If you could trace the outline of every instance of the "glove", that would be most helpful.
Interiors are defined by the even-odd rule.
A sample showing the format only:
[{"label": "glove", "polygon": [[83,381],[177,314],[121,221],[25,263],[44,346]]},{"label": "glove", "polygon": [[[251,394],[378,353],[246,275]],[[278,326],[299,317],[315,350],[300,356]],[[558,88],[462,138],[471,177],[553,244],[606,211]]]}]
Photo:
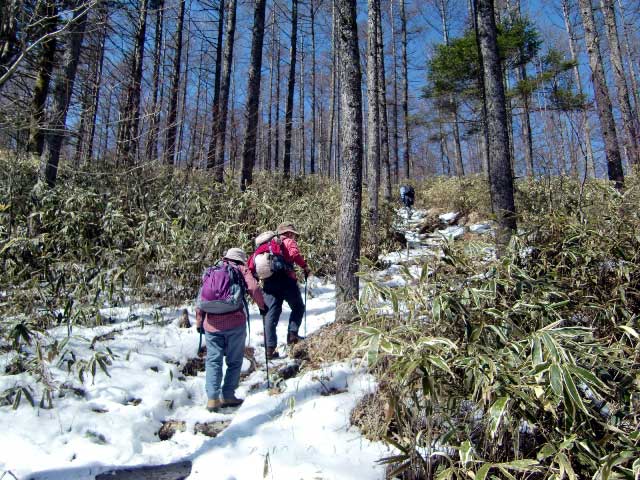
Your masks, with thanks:
[{"label": "glove", "polygon": [[263,309],[259,309],[260,315],[264,317],[267,314],[268,310],[267,308]]},{"label": "glove", "polygon": [[203,325],[201,325],[197,327],[197,332],[200,334],[204,334],[205,332]]},{"label": "glove", "polygon": [[311,275],[311,272],[309,268],[308,268],[304,270],[304,274],[305,280]]}]

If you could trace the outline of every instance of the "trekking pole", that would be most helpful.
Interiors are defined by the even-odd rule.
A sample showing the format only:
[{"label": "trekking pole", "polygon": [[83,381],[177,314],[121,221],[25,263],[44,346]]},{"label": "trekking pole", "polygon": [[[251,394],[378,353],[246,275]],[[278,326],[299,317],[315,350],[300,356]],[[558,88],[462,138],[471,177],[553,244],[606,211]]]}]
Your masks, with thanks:
[{"label": "trekking pole", "polygon": [[267,354],[266,335],[266,322],[265,317],[266,316],[262,315],[263,324],[264,340],[265,358],[265,362],[267,381],[267,386],[269,390],[270,388],[269,371]]},{"label": "trekking pole", "polygon": [[199,356],[202,345],[202,337],[203,335],[201,330],[199,333],[199,344],[197,352],[197,356],[198,354]]},{"label": "trekking pole", "polygon": [[308,281],[307,279],[307,275],[305,275],[304,299],[305,312],[304,319],[304,335],[306,338],[307,334],[307,285]]}]

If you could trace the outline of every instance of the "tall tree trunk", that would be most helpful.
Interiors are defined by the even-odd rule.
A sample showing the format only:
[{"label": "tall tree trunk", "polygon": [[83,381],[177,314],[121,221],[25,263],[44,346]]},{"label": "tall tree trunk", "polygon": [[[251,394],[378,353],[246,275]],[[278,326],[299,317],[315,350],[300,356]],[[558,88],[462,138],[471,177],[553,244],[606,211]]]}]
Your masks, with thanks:
[{"label": "tall tree trunk", "polygon": [[163,26],[164,16],[164,0],[158,0],[156,6],[155,38],[154,45],[153,89],[152,92],[151,121],[146,148],[146,154],[147,160],[157,159],[158,155],[158,147],[157,145],[159,132],[160,110],[158,102],[158,98],[160,87],[160,69],[162,57]]},{"label": "tall tree trunk", "polygon": [[[56,39],[54,35],[41,43],[38,59],[38,64],[31,105],[29,136],[27,147],[28,152],[38,155],[42,154],[44,137],[43,126],[45,108],[49,90],[50,82],[55,60],[56,46]],[[50,35],[55,32],[58,25],[58,14],[56,2],[52,0],[47,0],[39,3],[35,14],[44,20],[38,35]]]},{"label": "tall tree trunk", "polygon": [[305,130],[305,94],[304,85],[305,67],[304,44],[304,38],[303,31],[301,28],[300,43],[300,65],[299,88],[299,106],[300,116],[299,135],[300,139],[299,162],[300,167],[299,172],[302,175],[306,175],[306,142],[304,130]]},{"label": "tall tree trunk", "polygon": [[492,153],[489,169],[490,191],[493,210],[498,220],[498,232],[496,240],[500,247],[505,246],[516,229],[516,225],[513,183],[509,145],[507,113],[501,63],[498,50],[496,25],[495,21],[493,0],[476,0],[478,34],[484,81],[484,94],[486,99],[489,140],[489,148]]},{"label": "tall tree trunk", "polygon": [[335,118],[336,96],[336,79],[338,66],[337,61],[337,46],[336,27],[337,23],[336,10],[336,0],[332,0],[332,39],[331,43],[332,47],[331,68],[331,84],[330,88],[331,92],[330,97],[328,134],[328,143],[326,165],[327,163],[327,173],[330,178],[332,175],[332,164],[334,145],[333,147]]},{"label": "tall tree trunk", "polygon": [[186,52],[185,57],[185,65],[182,83],[182,97],[179,102],[180,108],[180,113],[176,122],[180,126],[177,137],[177,149],[174,162],[174,165],[178,166],[182,164],[183,141],[186,119],[187,92],[189,85],[190,55],[191,51],[190,46],[191,39],[190,24],[190,11],[187,21],[187,37],[183,48]]},{"label": "tall tree trunk", "polygon": [[380,179],[380,124],[379,79],[377,68],[377,27],[378,21],[376,5],[377,0],[368,0],[368,31],[367,54],[367,87],[368,109],[367,142],[367,166],[366,170],[368,197],[369,240],[373,248],[371,259],[375,261],[378,255],[378,229],[379,223],[378,218]]},{"label": "tall tree trunk", "polygon": [[[464,171],[458,119],[458,104],[452,94],[447,99],[447,111],[452,125],[454,141],[454,149],[455,153],[454,162],[455,172],[457,177],[464,177]],[[439,0],[437,5],[440,14],[443,32],[443,40],[445,45],[449,45],[449,25],[447,13],[447,5],[445,0]]]},{"label": "tall tree trunk", "polygon": [[178,17],[176,28],[176,42],[173,63],[173,71],[169,105],[169,110],[167,120],[167,129],[164,153],[164,163],[167,165],[175,165],[176,148],[177,114],[181,67],[183,26],[184,20],[186,0],[180,0]]},{"label": "tall tree trunk", "polygon": [[[583,95],[583,89],[580,71],[578,67],[577,51],[576,40],[570,17],[570,8],[568,0],[562,0],[562,5],[563,15],[569,41],[569,46],[571,58],[575,63],[573,70],[576,84],[579,94]],[[595,158],[593,152],[591,136],[591,127],[588,114],[588,110],[586,107],[582,109],[581,116],[582,123],[585,136],[586,151],[585,168],[590,171],[592,177],[596,178],[596,169]]]},{"label": "tall tree trunk", "polygon": [[274,170],[278,171],[280,167],[279,149],[280,143],[280,89],[281,85],[280,54],[280,30],[278,29],[276,52],[276,91],[275,114],[275,128],[274,151]]},{"label": "tall tree trunk", "polygon": [[624,69],[622,55],[619,43],[619,39],[613,0],[600,0],[606,28],[609,46],[609,53],[617,91],[618,103],[622,114],[623,128],[625,134],[627,158],[631,167],[636,170],[640,164],[640,154],[634,116],[631,107],[628,87]]},{"label": "tall tree trunk", "polygon": [[625,19],[625,9],[622,0],[618,0],[618,4],[621,21],[622,19],[626,53],[633,94],[635,105],[635,111],[637,126],[640,129],[640,87],[636,73],[636,67],[630,38],[632,34],[629,26]]},{"label": "tall tree trunk", "polygon": [[310,151],[310,173],[314,174],[316,170],[316,107],[316,51],[315,28],[315,9],[314,0],[310,0],[310,17],[311,39],[312,72],[311,73],[311,103],[312,125]]},{"label": "tall tree trunk", "polygon": [[140,116],[140,100],[141,94],[142,72],[146,31],[146,23],[148,4],[148,0],[140,0],[139,7],[139,14],[135,37],[134,51],[132,56],[131,71],[131,78],[129,84],[125,103],[120,114],[118,130],[117,151],[118,162],[123,160],[130,164],[134,163],[137,154]]},{"label": "tall tree trunk", "polygon": [[624,183],[624,177],[621,156],[615,126],[610,97],[604,72],[598,34],[595,24],[591,0],[579,0],[585,35],[585,40],[591,71],[597,109],[604,141],[607,164],[608,176],[611,181],[615,182],[616,188],[621,189]]},{"label": "tall tree trunk", "polygon": [[225,144],[226,138],[228,106],[234,43],[236,19],[236,14],[237,4],[236,0],[230,0],[228,6],[226,32],[226,39],[223,56],[224,58],[220,89],[220,100],[218,116],[218,124],[215,128],[217,137],[216,142],[216,149],[214,171],[214,177],[216,181],[223,182],[224,170]]},{"label": "tall tree trunk", "polygon": [[405,147],[403,161],[404,159],[404,175],[406,179],[410,179],[410,149],[411,151],[409,128],[408,91],[408,74],[407,51],[407,24],[405,8],[405,0],[400,0],[401,35],[402,41],[402,86],[403,92],[402,105],[404,125],[404,141]]},{"label": "tall tree trunk", "polygon": [[5,0],[0,5],[0,77],[4,75],[9,69],[13,61],[20,51],[18,44],[17,33],[18,20],[17,19],[22,3],[20,0]]},{"label": "tall tree trunk", "polygon": [[359,293],[359,282],[356,274],[359,268],[361,225],[362,169],[362,159],[363,151],[361,74],[358,44],[355,0],[336,0],[337,14],[337,26],[339,43],[337,47],[340,56],[341,74],[341,102],[344,113],[344,122],[342,130],[342,154],[343,168],[341,176],[341,210],[338,240],[338,251],[336,283],[336,321],[349,320],[356,315],[356,304]]},{"label": "tall tree trunk", "polygon": [[[204,67],[204,52],[201,52],[200,55],[196,94],[196,107],[193,118],[193,123],[191,126],[191,135],[189,143],[188,162],[187,166],[190,170],[194,165],[198,164],[198,160],[201,152],[197,148],[197,138],[199,127],[204,120],[200,120],[200,109]],[[189,62],[186,62],[185,69],[185,87],[184,92],[186,96],[187,84],[186,80]],[[183,107],[185,102],[183,100]]]},{"label": "tall tree trunk", "polygon": [[272,167],[273,121],[273,104],[274,70],[276,50],[276,38],[275,5],[272,9],[271,49],[270,56],[270,85],[268,105],[268,119],[267,142],[267,153],[265,157],[264,168],[266,171],[270,171]]},{"label": "tall tree trunk", "polygon": [[386,79],[384,49],[382,26],[382,17],[380,4],[380,0],[375,0],[375,5],[377,22],[376,31],[376,71],[378,78],[378,95],[380,126],[379,135],[380,135],[381,175],[382,188],[385,200],[390,202],[391,198],[391,176],[390,163],[389,140],[386,87]]},{"label": "tall tree trunk", "polygon": [[391,30],[391,38],[393,65],[393,153],[393,182],[399,182],[399,138],[398,107],[397,60],[396,43],[395,26],[394,28],[395,18],[393,8],[394,0],[389,0],[389,15]]},{"label": "tall tree trunk", "polygon": [[261,73],[262,63],[262,54],[264,35],[266,0],[257,0],[255,5],[251,52],[250,67],[248,77],[248,87],[245,120],[246,118],[246,127],[245,138],[242,153],[242,162],[240,182],[240,186],[241,190],[245,190],[247,186],[251,184],[255,157],[256,155],[256,134],[258,123],[258,115],[260,96]]},{"label": "tall tree trunk", "polygon": [[288,84],[288,88],[285,113],[285,134],[284,143],[283,166],[283,173],[285,178],[290,177],[291,163],[292,122],[293,120],[293,109],[295,82],[295,76],[297,41],[297,18],[298,0],[292,0],[292,11],[290,61]]},{"label": "tall tree trunk", "polygon": [[207,169],[214,169],[216,158],[216,145],[218,137],[217,130],[219,124],[220,100],[220,85],[222,62],[224,14],[225,10],[225,0],[219,0],[218,17],[218,23],[216,51],[216,62],[214,82],[214,94],[212,112],[211,134],[207,158]]},{"label": "tall tree trunk", "polygon": [[55,186],[61,150],[66,131],[66,119],[78,65],[83,38],[87,21],[87,10],[76,8],[67,33],[66,46],[63,56],[61,70],[55,82],[53,94],[53,101],[50,116],[50,125],[46,143],[41,158],[40,181],[46,182],[49,187]]},{"label": "tall tree trunk", "polygon": [[97,114],[99,106],[105,51],[106,41],[109,24],[108,10],[106,6],[102,9],[101,18],[102,28],[100,36],[98,69],[93,81],[92,96],[91,119],[87,142],[86,158],[90,161],[93,157],[95,135],[96,129]]}]

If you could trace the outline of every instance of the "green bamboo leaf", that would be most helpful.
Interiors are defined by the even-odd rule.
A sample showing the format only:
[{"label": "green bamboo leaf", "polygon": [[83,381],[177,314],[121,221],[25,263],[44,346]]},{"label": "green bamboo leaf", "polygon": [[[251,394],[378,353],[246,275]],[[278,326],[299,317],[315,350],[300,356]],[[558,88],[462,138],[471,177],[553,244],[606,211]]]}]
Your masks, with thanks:
[{"label": "green bamboo leaf", "polygon": [[541,346],[540,339],[535,336],[532,341],[532,363],[534,367],[538,365],[543,363],[543,355]]},{"label": "green bamboo leaf", "polygon": [[578,377],[585,383],[592,388],[596,388],[604,392],[608,391],[610,389],[604,383],[591,372],[581,367],[577,366],[573,366],[569,365],[568,367],[570,371]]},{"label": "green bamboo leaf", "polygon": [[628,335],[634,337],[635,339],[640,341],[640,335],[636,330],[629,326],[625,325],[621,325],[617,327],[619,328]]},{"label": "green bamboo leaf", "polygon": [[565,472],[569,479],[570,480],[577,480],[577,477],[567,456],[562,452],[561,452],[556,455],[555,459],[560,467],[560,477],[564,478]]},{"label": "green bamboo leaf", "polygon": [[560,362],[561,360],[555,340],[546,332],[542,332],[540,335],[543,342],[550,355],[555,362]]},{"label": "green bamboo leaf", "polygon": [[485,480],[487,475],[489,471],[493,465],[485,463],[485,464],[480,467],[476,473],[475,480]]},{"label": "green bamboo leaf", "polygon": [[576,387],[570,372],[565,366],[562,369],[564,381],[564,385],[567,387],[567,391],[571,400],[575,407],[583,412],[588,415],[588,411],[585,406],[582,400]]},{"label": "green bamboo leaf", "polygon": [[489,434],[491,438],[495,438],[498,429],[503,416],[506,410],[507,405],[509,398],[508,396],[504,396],[497,399],[491,407],[489,412],[490,418]]},{"label": "green bamboo leaf", "polygon": [[554,392],[558,397],[562,397],[563,391],[563,387],[562,372],[560,367],[556,363],[552,363],[550,367],[549,372],[551,387]]},{"label": "green bamboo leaf", "polygon": [[454,379],[455,377],[454,373],[450,370],[450,369],[446,362],[440,356],[432,355],[431,355],[426,358],[428,362],[435,366],[437,368],[447,373],[453,377]]},{"label": "green bamboo leaf", "polygon": [[380,334],[376,335],[373,335],[370,340],[367,355],[368,366],[373,366],[377,362],[379,350]]}]

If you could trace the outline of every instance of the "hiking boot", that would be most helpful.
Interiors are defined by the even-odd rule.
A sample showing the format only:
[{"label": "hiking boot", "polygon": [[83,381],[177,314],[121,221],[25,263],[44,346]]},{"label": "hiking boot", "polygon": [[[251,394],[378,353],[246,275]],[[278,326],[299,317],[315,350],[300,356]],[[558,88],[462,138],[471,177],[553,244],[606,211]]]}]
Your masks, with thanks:
[{"label": "hiking boot", "polygon": [[223,400],[219,399],[209,399],[206,407],[209,412],[217,412],[219,408],[223,406]]},{"label": "hiking boot", "polygon": [[297,343],[305,338],[300,336],[295,332],[288,332],[287,339],[287,343],[288,345],[292,345]]},{"label": "hiking boot", "polygon": [[267,360],[276,359],[280,358],[280,354],[276,351],[276,347],[267,347],[266,350],[266,356]]},{"label": "hiking boot", "polygon": [[239,399],[233,395],[232,396],[228,398],[224,398],[222,401],[222,407],[236,407],[241,405],[244,401],[244,399]]}]

